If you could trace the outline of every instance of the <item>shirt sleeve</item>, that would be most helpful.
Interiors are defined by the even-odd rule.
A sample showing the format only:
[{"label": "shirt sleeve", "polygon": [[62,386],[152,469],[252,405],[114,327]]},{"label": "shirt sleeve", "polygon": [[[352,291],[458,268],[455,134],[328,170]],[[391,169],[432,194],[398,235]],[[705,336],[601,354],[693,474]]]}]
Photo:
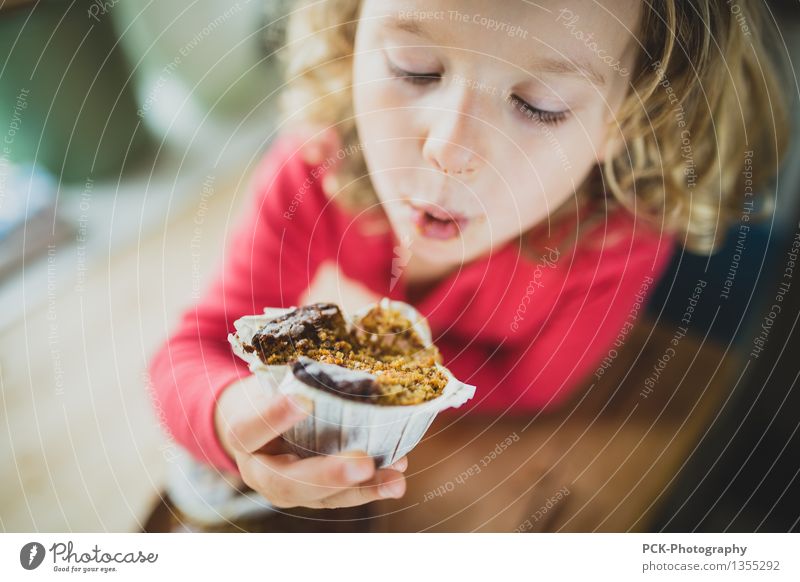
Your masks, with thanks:
[{"label": "shirt sleeve", "polygon": [[309,169],[300,160],[292,141],[284,138],[274,145],[254,174],[253,195],[227,246],[222,269],[199,302],[184,312],[175,331],[157,351],[150,363],[150,393],[157,409],[164,411],[161,422],[170,436],[197,459],[221,469],[238,472],[236,465],[221,446],[214,425],[215,403],[222,392],[228,385],[250,374],[246,364],[233,354],[227,339],[235,320],[244,315],[261,313],[264,307],[285,307],[295,304],[299,296],[308,285],[308,232],[305,209],[297,203],[296,195],[307,179]]},{"label": "shirt sleeve", "polygon": [[673,252],[673,242],[669,236],[647,235],[631,238],[610,248],[592,252],[582,251],[570,268],[565,284],[560,288],[549,312],[544,314],[538,332],[523,345],[512,350],[500,350],[495,354],[494,377],[483,380],[476,376],[474,383],[482,381],[491,389],[476,406],[484,410],[513,412],[520,410],[539,410],[554,406],[564,401],[588,377],[594,374],[602,360],[614,349],[619,349],[631,328],[642,315],[647,299],[668,266]]}]

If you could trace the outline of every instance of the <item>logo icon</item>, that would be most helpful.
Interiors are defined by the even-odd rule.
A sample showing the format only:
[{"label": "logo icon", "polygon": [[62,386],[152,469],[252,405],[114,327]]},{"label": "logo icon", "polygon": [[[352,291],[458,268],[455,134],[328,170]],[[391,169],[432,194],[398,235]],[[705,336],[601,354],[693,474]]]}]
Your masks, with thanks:
[{"label": "logo icon", "polygon": [[45,557],[45,549],[43,545],[37,542],[29,542],[23,546],[20,552],[20,562],[23,568],[27,570],[33,570],[40,566]]}]

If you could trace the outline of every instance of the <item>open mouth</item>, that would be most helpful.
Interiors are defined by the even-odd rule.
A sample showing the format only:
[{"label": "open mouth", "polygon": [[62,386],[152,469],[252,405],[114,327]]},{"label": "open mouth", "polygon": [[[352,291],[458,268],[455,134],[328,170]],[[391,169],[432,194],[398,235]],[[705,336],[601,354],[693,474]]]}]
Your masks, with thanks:
[{"label": "open mouth", "polygon": [[470,222],[470,219],[465,216],[442,211],[438,209],[427,207],[418,207],[412,205],[412,221],[420,234],[426,237],[439,240],[449,240],[458,237],[464,230]]}]

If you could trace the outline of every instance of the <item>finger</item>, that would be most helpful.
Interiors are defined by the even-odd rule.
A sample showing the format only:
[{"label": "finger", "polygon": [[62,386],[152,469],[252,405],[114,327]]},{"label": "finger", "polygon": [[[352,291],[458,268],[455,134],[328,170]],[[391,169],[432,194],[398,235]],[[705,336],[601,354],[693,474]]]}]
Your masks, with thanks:
[{"label": "finger", "polygon": [[365,482],[375,476],[375,461],[360,450],[337,455],[317,456],[299,460],[293,460],[284,455],[249,455],[240,459],[240,470],[248,485],[259,492],[275,505],[281,507],[306,506],[315,501],[335,494],[355,485]]},{"label": "finger", "polygon": [[232,448],[247,453],[254,452],[275,439],[305,417],[311,412],[313,405],[310,400],[298,395],[281,395],[275,398],[271,398],[260,410],[250,410],[248,414],[231,422],[228,428],[228,441]]},{"label": "finger", "polygon": [[331,508],[350,507],[363,504],[382,499],[403,497],[407,488],[404,475],[398,471],[387,469],[380,469],[372,480],[359,486],[354,487],[320,500],[317,507],[322,508]]},{"label": "finger", "polygon": [[408,465],[408,457],[403,457],[398,460],[387,468],[392,469],[398,471],[403,472],[407,469]]}]

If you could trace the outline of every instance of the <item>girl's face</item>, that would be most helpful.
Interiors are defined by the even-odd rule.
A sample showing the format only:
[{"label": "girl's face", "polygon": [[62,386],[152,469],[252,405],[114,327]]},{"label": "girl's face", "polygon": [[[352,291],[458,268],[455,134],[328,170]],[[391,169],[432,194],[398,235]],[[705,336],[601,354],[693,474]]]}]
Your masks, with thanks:
[{"label": "girl's face", "polygon": [[636,0],[501,2],[438,0],[364,0],[356,34],[353,93],[357,127],[374,187],[397,235],[421,260],[444,267],[467,261],[507,242],[544,220],[550,213],[567,201],[590,171],[605,156],[615,112],[626,94],[638,46],[634,38],[641,8]]}]

